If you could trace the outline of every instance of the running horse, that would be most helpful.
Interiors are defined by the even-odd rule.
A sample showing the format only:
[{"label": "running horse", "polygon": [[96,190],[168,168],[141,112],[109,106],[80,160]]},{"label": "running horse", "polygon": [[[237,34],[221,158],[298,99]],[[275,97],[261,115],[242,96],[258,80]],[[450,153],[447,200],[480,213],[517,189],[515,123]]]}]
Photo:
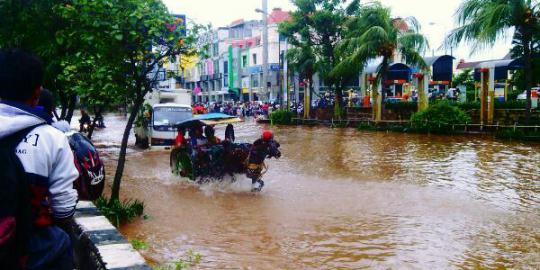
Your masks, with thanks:
[{"label": "running horse", "polygon": [[275,158],[277,159],[281,157],[280,144],[274,140],[273,135],[270,131],[265,131],[262,136],[253,143],[236,143],[226,140],[216,145],[193,148],[189,145],[172,153],[171,160],[171,165],[173,173],[186,177],[200,184],[215,181],[222,181],[225,176],[231,176],[234,182],[236,174],[244,174],[252,180],[252,191],[260,191],[265,184],[261,177],[267,172],[267,167],[265,163],[265,159]]}]

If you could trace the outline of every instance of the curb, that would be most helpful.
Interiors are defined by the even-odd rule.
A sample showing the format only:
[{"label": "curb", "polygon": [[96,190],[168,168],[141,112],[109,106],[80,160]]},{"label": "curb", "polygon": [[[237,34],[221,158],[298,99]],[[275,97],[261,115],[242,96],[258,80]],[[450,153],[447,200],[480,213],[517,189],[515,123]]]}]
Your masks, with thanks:
[{"label": "curb", "polygon": [[152,268],[146,264],[145,260],[105,217],[103,216],[92,202],[84,201],[80,201],[77,205],[74,217],[75,221],[74,231],[78,236],[74,244],[76,256],[76,261],[81,270],[92,270],[96,269],[103,270],[122,270],[126,269],[145,270],[151,270]]}]

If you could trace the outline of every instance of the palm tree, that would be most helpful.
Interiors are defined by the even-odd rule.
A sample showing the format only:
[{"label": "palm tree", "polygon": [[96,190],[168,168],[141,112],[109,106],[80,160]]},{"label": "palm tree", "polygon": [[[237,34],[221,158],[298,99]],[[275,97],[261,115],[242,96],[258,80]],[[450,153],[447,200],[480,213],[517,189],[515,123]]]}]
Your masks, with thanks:
[{"label": "palm tree", "polygon": [[[387,75],[391,63],[397,60],[397,55],[401,56],[401,60],[409,65],[418,67],[422,69],[427,68],[426,64],[421,55],[429,47],[426,39],[423,35],[419,33],[419,24],[414,17],[402,18],[392,18],[390,9],[381,5],[379,2],[373,2],[362,6],[356,15],[350,18],[346,25],[347,32],[346,36],[340,43],[337,48],[339,55],[344,56],[342,62],[334,68],[332,72],[334,75],[347,73],[353,70],[358,73],[362,71],[370,60],[382,58],[381,64],[377,68],[377,73],[375,89]],[[373,108],[375,119],[380,120],[383,109],[384,90],[380,99],[374,90],[374,104]]]},{"label": "palm tree", "polygon": [[533,47],[539,36],[540,30],[540,5],[538,1],[526,0],[465,0],[456,12],[458,19],[459,27],[452,31],[446,40],[446,45],[451,46],[457,45],[463,41],[473,45],[473,51],[488,46],[493,46],[499,38],[505,34],[508,30],[513,30],[514,57],[522,58],[524,65],[524,71],[525,75],[527,96],[526,121],[530,120],[531,100],[532,68],[532,53]]},{"label": "palm tree", "polygon": [[[304,87],[304,101],[303,105],[304,111],[304,118],[310,118],[310,99],[312,84],[312,79],[315,72],[315,59],[312,47],[308,46],[302,46],[300,47],[296,47],[288,50],[287,56],[289,63],[289,68],[292,73],[298,73],[301,81],[306,82],[306,84]],[[299,99],[295,101],[299,104]]]}]

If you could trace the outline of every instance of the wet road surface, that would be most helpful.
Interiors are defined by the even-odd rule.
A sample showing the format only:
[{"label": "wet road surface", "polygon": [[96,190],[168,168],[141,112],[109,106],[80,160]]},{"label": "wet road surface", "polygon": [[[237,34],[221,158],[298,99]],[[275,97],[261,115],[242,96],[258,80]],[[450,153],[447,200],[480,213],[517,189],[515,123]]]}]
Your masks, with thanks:
[{"label": "wet road surface", "polygon": [[[358,131],[351,129],[332,129],[321,127],[273,127],[276,139],[281,143],[282,159],[268,161],[269,170],[264,179],[267,185],[259,195],[250,193],[250,180],[242,178],[237,182],[196,186],[170,173],[168,152],[129,149],[121,196],[125,198],[136,198],[145,201],[148,219],[141,219],[120,228],[128,237],[145,240],[150,247],[141,252],[150,263],[158,265],[179,259],[190,249],[202,254],[202,262],[195,268],[202,269],[495,269],[540,269],[540,144],[500,141],[485,137],[440,136]],[[96,133],[94,139],[101,149],[107,165],[108,181],[111,182],[125,119],[109,115],[106,120],[107,128]],[[251,142],[267,127],[249,121],[235,125],[237,140]],[[218,127],[216,134],[223,136],[224,130]]]}]

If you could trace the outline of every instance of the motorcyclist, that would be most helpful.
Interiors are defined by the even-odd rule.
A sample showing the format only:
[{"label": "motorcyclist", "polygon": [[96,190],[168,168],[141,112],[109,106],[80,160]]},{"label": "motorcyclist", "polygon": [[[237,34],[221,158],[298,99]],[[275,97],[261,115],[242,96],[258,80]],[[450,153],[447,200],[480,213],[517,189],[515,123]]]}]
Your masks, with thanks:
[{"label": "motorcyclist", "polygon": [[106,127],[104,123],[104,118],[100,110],[97,110],[95,113],[95,118],[97,127],[100,128],[104,128]]},{"label": "motorcyclist", "polygon": [[80,110],[81,114],[81,118],[79,120],[80,125],[80,129],[79,132],[83,132],[87,131],[87,128],[85,128],[85,123],[88,127],[91,123],[91,119],[87,112],[83,109]]}]

